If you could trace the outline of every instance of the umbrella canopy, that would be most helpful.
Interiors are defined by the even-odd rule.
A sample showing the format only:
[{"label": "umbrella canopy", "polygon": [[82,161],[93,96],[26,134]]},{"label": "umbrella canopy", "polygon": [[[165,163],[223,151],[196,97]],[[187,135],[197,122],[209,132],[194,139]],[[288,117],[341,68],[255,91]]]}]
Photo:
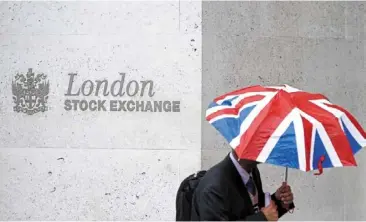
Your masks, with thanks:
[{"label": "umbrella canopy", "polygon": [[255,86],[240,89],[218,97],[209,105],[206,114],[206,118],[224,137],[235,151],[240,159],[246,159],[307,171],[325,168],[349,166],[357,166],[354,156],[361,148],[366,146],[366,133],[354,117],[346,110],[340,106],[333,104],[323,95],[306,92],[287,85],[273,87]]}]

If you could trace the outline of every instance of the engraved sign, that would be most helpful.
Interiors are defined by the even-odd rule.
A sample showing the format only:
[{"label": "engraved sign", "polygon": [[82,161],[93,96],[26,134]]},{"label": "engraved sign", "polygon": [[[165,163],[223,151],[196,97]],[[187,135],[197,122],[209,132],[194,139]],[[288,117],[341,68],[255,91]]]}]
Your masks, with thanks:
[{"label": "engraved sign", "polygon": [[44,112],[48,110],[47,103],[49,91],[49,83],[45,74],[34,74],[31,67],[26,74],[17,74],[14,79],[12,83],[12,90],[14,105],[13,110],[20,113],[20,112],[28,114],[28,115],[32,115],[39,112]]},{"label": "engraved sign", "polygon": [[[117,78],[110,82],[106,79],[100,80],[91,80],[77,81],[77,73],[69,73],[69,81],[65,96],[69,98],[64,101],[64,109],[67,111],[95,111],[128,112],[180,112],[180,100],[156,100],[153,98],[155,94],[154,87],[154,82],[151,80],[142,80],[138,81],[133,79],[129,81],[126,80],[126,73],[120,73],[116,76]],[[143,97],[148,97],[149,99],[142,100]]]}]

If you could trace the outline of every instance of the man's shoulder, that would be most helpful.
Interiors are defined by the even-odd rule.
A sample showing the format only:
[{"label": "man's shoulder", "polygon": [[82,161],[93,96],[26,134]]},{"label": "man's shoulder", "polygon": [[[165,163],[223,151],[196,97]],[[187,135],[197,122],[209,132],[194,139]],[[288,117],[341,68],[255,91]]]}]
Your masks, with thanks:
[{"label": "man's shoulder", "polygon": [[197,190],[200,192],[207,192],[211,190],[222,191],[226,189],[228,183],[227,172],[225,174],[225,169],[223,169],[222,164],[218,163],[206,171],[206,174],[202,177],[200,182],[198,185]]},{"label": "man's shoulder", "polygon": [[212,179],[212,180],[216,179],[220,179],[221,176],[225,175],[225,170],[222,162],[219,162],[207,170],[205,176],[204,175],[203,179]]}]

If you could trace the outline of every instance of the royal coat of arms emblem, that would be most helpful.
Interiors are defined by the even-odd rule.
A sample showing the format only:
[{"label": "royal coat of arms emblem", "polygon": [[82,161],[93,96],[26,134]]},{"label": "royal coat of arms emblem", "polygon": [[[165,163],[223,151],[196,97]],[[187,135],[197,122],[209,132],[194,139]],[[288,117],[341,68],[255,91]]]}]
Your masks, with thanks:
[{"label": "royal coat of arms emblem", "polygon": [[35,75],[30,67],[27,74],[17,74],[12,84],[12,89],[14,104],[14,108],[13,106],[15,112],[20,112],[25,113],[29,115],[32,115],[39,112],[44,112],[48,110],[47,103],[49,91],[49,83],[45,74],[39,74]]}]

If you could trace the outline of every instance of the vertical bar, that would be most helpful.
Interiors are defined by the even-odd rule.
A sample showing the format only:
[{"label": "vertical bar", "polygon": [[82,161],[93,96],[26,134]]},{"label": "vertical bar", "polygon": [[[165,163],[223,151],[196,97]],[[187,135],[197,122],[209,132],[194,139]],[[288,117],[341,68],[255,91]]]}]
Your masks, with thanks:
[{"label": "vertical bar", "polygon": [[288,175],[288,167],[286,167],[285,174],[285,181],[287,185]]}]

